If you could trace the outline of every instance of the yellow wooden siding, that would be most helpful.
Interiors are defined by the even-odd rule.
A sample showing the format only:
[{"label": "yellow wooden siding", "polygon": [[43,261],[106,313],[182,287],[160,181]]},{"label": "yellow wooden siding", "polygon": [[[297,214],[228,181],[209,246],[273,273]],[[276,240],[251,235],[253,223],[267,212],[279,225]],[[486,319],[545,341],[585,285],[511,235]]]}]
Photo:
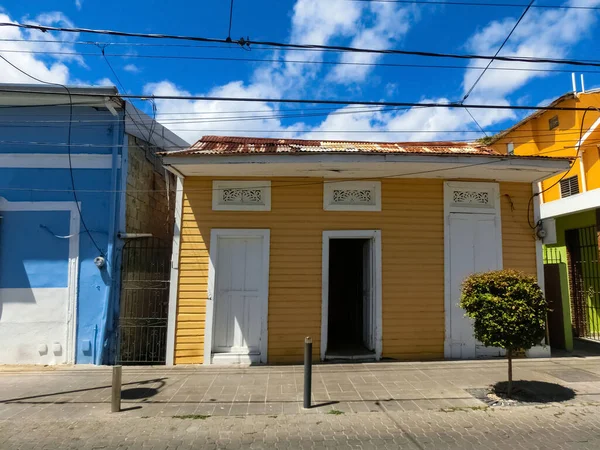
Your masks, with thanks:
[{"label": "yellow wooden siding", "polygon": [[[187,178],[184,185],[179,292],[176,333],[175,360],[176,364],[203,363],[204,327],[208,271],[208,254],[210,234],[212,228],[265,228],[271,230],[270,253],[268,336],[268,363],[301,362],[304,336],[313,336],[315,358],[319,354],[320,343],[321,307],[322,231],[327,230],[356,229],[380,229],[382,237],[382,272],[383,356],[402,359],[442,358],[444,334],[444,249],[443,180],[382,179],[382,212],[323,211],[323,185],[319,179],[272,179],[272,209],[268,212],[232,211],[212,211],[212,180],[205,178]],[[511,183],[503,186],[513,201],[516,210],[511,211],[507,197],[502,197],[503,233],[506,237],[504,253],[505,267],[512,266],[535,273],[535,252],[525,213],[530,185]]]}]

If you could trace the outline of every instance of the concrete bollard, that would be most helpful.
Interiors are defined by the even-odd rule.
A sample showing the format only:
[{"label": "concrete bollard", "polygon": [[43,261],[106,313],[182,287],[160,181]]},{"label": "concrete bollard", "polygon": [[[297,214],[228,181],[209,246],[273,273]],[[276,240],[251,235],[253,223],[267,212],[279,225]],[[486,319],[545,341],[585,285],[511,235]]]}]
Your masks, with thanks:
[{"label": "concrete bollard", "polygon": [[312,375],[312,337],[305,337],[304,362],[304,398],[303,407],[306,409],[311,408]]},{"label": "concrete bollard", "polygon": [[122,377],[122,366],[118,365],[113,366],[112,375],[112,384],[111,407],[111,413],[120,412],[121,408],[121,399]]}]

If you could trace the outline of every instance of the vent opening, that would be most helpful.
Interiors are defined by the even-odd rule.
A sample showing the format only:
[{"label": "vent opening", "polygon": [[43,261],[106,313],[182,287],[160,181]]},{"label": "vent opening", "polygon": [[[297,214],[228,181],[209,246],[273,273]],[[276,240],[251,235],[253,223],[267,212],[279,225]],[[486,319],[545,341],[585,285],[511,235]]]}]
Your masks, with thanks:
[{"label": "vent opening", "polygon": [[567,178],[560,181],[561,198],[563,198],[578,194],[580,192],[579,189],[578,175]]}]

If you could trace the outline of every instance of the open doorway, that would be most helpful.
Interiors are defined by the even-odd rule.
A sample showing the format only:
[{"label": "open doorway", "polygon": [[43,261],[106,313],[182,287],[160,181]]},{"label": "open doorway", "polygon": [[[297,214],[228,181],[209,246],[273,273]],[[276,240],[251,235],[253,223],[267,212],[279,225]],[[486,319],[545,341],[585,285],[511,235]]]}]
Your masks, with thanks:
[{"label": "open doorway", "polygon": [[328,314],[327,342],[326,359],[364,359],[375,358],[375,304],[373,292],[373,239],[357,238],[333,238],[329,240],[328,295]]}]

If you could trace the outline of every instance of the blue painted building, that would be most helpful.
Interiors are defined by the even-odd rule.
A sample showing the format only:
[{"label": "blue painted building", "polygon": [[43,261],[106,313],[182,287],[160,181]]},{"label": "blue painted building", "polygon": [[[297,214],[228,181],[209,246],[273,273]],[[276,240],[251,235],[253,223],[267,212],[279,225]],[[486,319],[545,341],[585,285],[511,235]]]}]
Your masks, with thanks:
[{"label": "blue painted building", "polygon": [[155,236],[167,241],[172,237],[174,179],[163,168],[156,151],[186,147],[187,143],[121,98],[114,87],[71,87],[71,99],[61,87],[2,84],[0,88],[0,343],[0,364],[112,363],[115,357],[116,328],[119,316],[122,250],[127,238]]}]

